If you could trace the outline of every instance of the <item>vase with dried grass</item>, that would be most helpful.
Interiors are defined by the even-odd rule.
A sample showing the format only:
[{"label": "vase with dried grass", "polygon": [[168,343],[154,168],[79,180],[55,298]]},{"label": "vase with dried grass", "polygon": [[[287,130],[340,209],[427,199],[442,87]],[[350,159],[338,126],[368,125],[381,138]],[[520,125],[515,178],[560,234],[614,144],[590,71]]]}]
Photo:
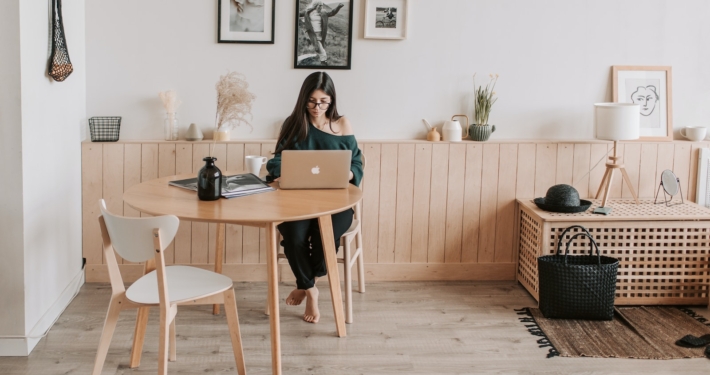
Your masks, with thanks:
[{"label": "vase with dried grass", "polygon": [[158,93],[160,98],[166,111],[166,117],[164,120],[164,136],[166,141],[174,141],[178,140],[179,124],[177,113],[178,108],[182,102],[178,100],[175,90],[168,90],[168,91]]}]

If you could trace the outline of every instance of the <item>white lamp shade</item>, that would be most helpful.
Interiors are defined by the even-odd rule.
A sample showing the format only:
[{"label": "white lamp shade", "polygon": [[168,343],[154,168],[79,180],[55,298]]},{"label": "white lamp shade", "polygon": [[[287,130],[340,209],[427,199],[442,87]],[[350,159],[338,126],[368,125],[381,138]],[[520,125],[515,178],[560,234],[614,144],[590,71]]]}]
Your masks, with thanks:
[{"label": "white lamp shade", "polygon": [[640,106],[637,104],[623,103],[595,103],[595,115],[596,137],[598,139],[618,141],[623,140],[637,140],[640,136]]}]

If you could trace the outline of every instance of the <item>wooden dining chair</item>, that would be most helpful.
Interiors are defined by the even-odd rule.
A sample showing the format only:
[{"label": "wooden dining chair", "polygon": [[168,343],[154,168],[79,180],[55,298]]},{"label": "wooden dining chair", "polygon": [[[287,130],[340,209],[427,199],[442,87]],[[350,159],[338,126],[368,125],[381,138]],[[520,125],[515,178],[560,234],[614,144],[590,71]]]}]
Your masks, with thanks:
[{"label": "wooden dining chair", "polygon": [[[99,201],[101,212],[99,222],[103,239],[104,258],[107,264],[112,290],[112,294],[96,357],[93,375],[100,375],[121,310],[145,307],[159,307],[160,325],[158,360],[158,374],[163,375],[167,374],[167,360],[176,361],[175,319],[178,305],[210,305],[215,303],[224,304],[238,375],[246,375],[233,282],[229,277],[199,268],[184,266],[165,266],[164,251],[173,239],[178,229],[179,219],[175,216],[165,216],[138,218],[127,218],[114,215],[107,211],[105,203],[103,199]],[[156,266],[126,289],[119,271],[114,250],[123,258],[132,262],[150,262],[153,258]]]},{"label": "wooden dining chair", "polygon": [[[365,293],[365,274],[363,254],[363,246],[361,226],[361,202],[358,202],[354,209],[354,214],[352,223],[348,230],[341,236],[340,247],[344,251],[338,252],[343,255],[337,258],[338,263],[343,263],[344,267],[345,290],[344,293],[345,297],[346,323],[353,323],[352,290],[352,267],[357,264],[358,280],[358,293]],[[278,236],[279,252],[277,255],[277,261],[286,257],[280,244],[283,238],[279,232]],[[268,300],[265,309],[265,315],[269,314]],[[365,158],[362,154],[362,158],[363,170],[365,166]]]}]

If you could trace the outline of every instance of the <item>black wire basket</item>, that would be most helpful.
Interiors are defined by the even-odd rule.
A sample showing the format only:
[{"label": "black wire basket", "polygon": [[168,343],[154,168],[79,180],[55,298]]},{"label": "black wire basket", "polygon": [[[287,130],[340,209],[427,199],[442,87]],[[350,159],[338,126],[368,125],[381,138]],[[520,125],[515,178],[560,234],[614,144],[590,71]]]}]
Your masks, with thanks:
[{"label": "black wire basket", "polygon": [[107,117],[90,117],[89,122],[90,134],[92,142],[114,142],[118,141],[120,128],[121,116],[109,116]]}]

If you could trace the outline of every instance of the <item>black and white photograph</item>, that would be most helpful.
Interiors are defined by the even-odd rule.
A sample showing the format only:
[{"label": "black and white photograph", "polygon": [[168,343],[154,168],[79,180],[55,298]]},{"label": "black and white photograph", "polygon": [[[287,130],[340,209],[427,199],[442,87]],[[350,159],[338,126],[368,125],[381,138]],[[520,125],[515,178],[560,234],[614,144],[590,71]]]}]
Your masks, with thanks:
[{"label": "black and white photograph", "polygon": [[255,43],[274,44],[274,30],[275,0],[219,0],[218,13],[218,43]]},{"label": "black and white photograph", "polygon": [[364,37],[372,39],[406,39],[407,33],[408,0],[366,0],[365,5],[364,30]]},{"label": "black and white photograph", "polygon": [[296,0],[297,5],[296,18],[294,68],[335,69],[350,69],[351,61],[352,29],[352,12],[353,6],[352,1],[304,0]]},{"label": "black and white photograph", "polygon": [[672,140],[671,82],[670,67],[617,66],[613,66],[613,92],[614,102],[639,104],[640,110],[640,135],[643,140]]}]

